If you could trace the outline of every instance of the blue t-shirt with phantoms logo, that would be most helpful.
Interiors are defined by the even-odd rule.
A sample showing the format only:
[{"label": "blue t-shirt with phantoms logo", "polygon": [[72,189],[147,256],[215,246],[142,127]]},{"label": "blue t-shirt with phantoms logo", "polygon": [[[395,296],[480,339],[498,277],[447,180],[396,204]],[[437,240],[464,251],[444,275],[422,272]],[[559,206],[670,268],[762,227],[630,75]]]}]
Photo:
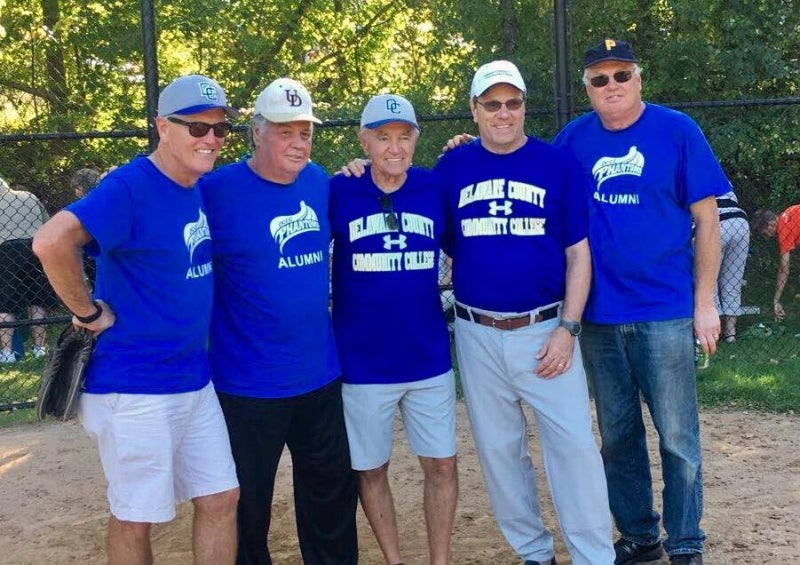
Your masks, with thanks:
[{"label": "blue t-shirt with phantoms logo", "polygon": [[216,389],[229,394],[258,398],[282,398],[295,396],[315,390],[337,378],[340,372],[328,308],[330,227],[328,221],[329,178],[324,169],[313,163],[306,165],[292,184],[285,185],[272,182],[257,176],[244,159],[206,175],[198,181],[207,209],[213,239],[215,293],[209,347],[212,376]]},{"label": "blue t-shirt with phantoms logo", "polygon": [[723,194],[730,189],[730,184],[697,124],[685,114],[657,105],[647,104],[643,113],[635,123],[623,130],[613,131],[606,130],[595,112],[581,116],[566,126],[553,141],[555,145],[567,148],[575,155],[590,183],[589,204],[590,232],[589,240],[593,261],[593,281],[583,318],[591,322],[611,324],[656,321],[693,316],[693,261],[691,205],[705,198]]},{"label": "blue t-shirt with phantoms logo", "polygon": [[108,303],[116,315],[116,324],[101,334],[87,369],[85,391],[92,393],[168,394],[199,390],[210,381],[206,349],[213,293],[210,232],[199,190],[180,186],[161,173],[147,157],[138,157],[109,175],[85,197],[67,206],[93,238],[86,251],[97,257],[95,297]]}]

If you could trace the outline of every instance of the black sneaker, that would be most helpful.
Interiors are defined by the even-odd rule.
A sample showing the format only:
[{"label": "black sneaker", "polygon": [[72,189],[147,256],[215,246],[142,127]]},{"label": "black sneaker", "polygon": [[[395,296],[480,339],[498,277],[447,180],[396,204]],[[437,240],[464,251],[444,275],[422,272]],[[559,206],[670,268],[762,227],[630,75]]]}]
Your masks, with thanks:
[{"label": "black sneaker", "polygon": [[702,553],[694,553],[682,554],[670,555],[670,564],[689,565],[703,565]]},{"label": "black sneaker", "polygon": [[552,559],[546,562],[542,562],[530,560],[526,560],[523,565],[557,565],[557,563],[555,557],[552,558]]},{"label": "black sneaker", "polygon": [[615,554],[615,565],[630,565],[658,560],[663,554],[662,544],[660,540],[652,544],[638,544],[632,541],[624,539],[620,539],[614,544]]}]

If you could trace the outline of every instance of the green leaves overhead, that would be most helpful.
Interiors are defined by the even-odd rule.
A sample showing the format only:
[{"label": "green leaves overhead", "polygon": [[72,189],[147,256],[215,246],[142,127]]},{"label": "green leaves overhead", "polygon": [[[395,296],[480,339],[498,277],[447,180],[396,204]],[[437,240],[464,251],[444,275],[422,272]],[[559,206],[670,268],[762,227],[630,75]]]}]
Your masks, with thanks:
[{"label": "green leaves overhead", "polygon": [[[499,57],[517,62],[529,86],[529,108],[554,108],[553,0],[286,0],[280,3],[257,0],[155,0],[160,84],[181,74],[198,71],[216,79],[228,90],[230,102],[248,111],[260,90],[277,76],[290,76],[303,82],[313,94],[320,116],[328,120],[356,119],[369,95],[395,90],[413,100],[419,114],[466,114],[471,75],[478,65]],[[584,48],[608,35],[631,41],[642,60],[645,98],[661,103],[798,97],[800,82],[797,41],[800,30],[800,0],[572,0],[569,5],[569,69],[576,112],[588,106],[580,79]],[[140,2],[125,0],[0,0],[0,133],[75,132],[142,129],[146,126]],[[800,122],[797,106],[780,108],[689,110],[700,122],[737,187],[746,185],[755,199],[781,200],[790,193],[790,179],[800,178]],[[139,142],[84,141],[79,152],[63,144],[24,150],[37,159],[36,164],[22,160],[16,148],[0,152],[0,175],[26,174],[35,167],[42,180],[66,175],[89,157],[98,165],[122,161]],[[315,154],[333,153],[352,132],[341,130],[321,136]],[[425,128],[425,142],[433,133],[442,138],[471,126],[467,122]],[[553,121],[548,116],[531,120],[542,137],[552,135]],[[419,157],[422,163],[435,158],[436,142]]]}]

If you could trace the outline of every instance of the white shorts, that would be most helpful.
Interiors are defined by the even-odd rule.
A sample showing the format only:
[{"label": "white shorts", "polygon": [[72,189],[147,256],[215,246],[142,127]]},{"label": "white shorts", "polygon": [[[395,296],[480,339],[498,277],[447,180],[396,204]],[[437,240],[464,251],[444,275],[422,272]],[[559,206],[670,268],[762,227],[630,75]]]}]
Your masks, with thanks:
[{"label": "white shorts", "polygon": [[456,455],[455,422],[455,374],[450,370],[445,374],[420,381],[392,384],[343,384],[342,391],[345,419],[350,449],[352,468],[356,470],[369,470],[379,468],[388,461],[391,455],[395,409],[399,406],[411,450],[416,456],[435,458],[446,458]]},{"label": "white shorts", "polygon": [[168,522],[174,518],[176,503],[237,488],[238,483],[227,430],[213,384],[209,384],[199,391],[176,394],[95,394],[85,393],[81,395],[79,416],[86,432],[97,441],[101,461],[108,484],[108,497],[111,514],[119,520],[144,523]]}]

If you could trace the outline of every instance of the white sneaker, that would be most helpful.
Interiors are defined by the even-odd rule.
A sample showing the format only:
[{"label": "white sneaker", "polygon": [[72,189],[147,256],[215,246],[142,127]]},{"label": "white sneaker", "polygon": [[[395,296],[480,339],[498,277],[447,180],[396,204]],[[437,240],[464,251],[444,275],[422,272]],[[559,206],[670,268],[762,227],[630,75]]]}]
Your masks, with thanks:
[{"label": "white sneaker", "polygon": [[34,345],[32,349],[32,353],[34,358],[39,358],[44,356],[47,354],[47,350],[46,346],[38,346]]},{"label": "white sneaker", "polygon": [[13,350],[5,350],[0,351],[0,363],[5,364],[12,363],[16,362],[16,357]]}]

